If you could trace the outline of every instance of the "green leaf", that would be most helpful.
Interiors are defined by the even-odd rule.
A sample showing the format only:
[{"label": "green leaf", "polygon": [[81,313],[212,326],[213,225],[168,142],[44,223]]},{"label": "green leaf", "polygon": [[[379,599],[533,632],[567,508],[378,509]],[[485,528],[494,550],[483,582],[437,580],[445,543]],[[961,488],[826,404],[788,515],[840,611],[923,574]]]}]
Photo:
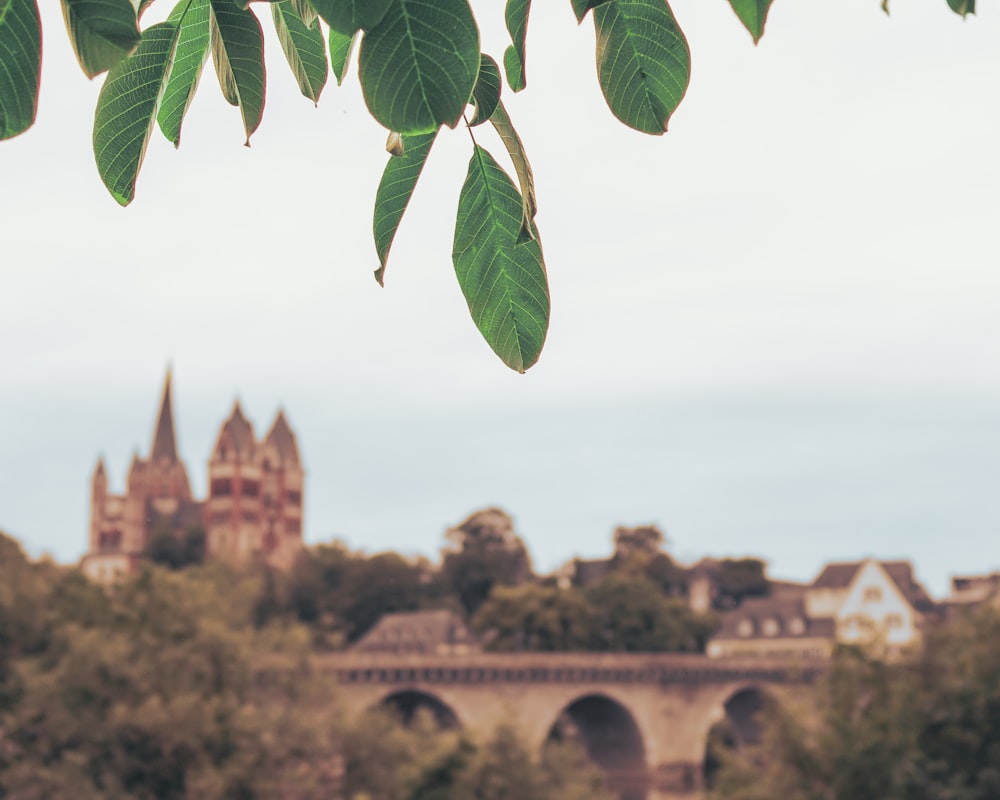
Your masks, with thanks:
[{"label": "green leaf", "polygon": [[949,7],[956,13],[960,15],[964,18],[969,13],[975,14],[975,0],[947,0]]},{"label": "green leaf", "polygon": [[292,4],[286,0],[272,4],[272,13],[276,32],[283,51],[304,96],[317,103],[327,79],[328,71],[324,38],[318,27],[309,28],[297,14]]},{"label": "green leaf", "polygon": [[391,156],[385,168],[377,190],[374,213],[373,230],[380,266],[375,272],[376,281],[382,286],[388,255],[398,227],[437,135],[436,131],[432,133],[401,137],[402,154]]},{"label": "green leaf", "polygon": [[362,41],[359,60],[360,79],[366,104],[374,118],[388,129],[406,134],[431,132],[444,123],[453,128],[461,118],[474,87],[480,63],[479,32],[467,0],[393,0],[392,6],[380,24],[368,31]]},{"label": "green leaf", "polygon": [[122,205],[127,205],[134,197],[136,180],[152,129],[158,100],[167,79],[167,74],[177,41],[179,26],[176,22],[165,22],[146,28],[136,51],[111,68],[98,97],[93,136],[93,146],[99,174],[113,197]]},{"label": "green leaf", "polygon": [[37,109],[41,62],[41,30],[39,14],[35,0],[0,0],[0,139],[9,139],[25,131],[33,124]]},{"label": "green leaf", "polygon": [[519,181],[522,200],[523,234],[533,235],[533,220],[537,211],[536,195],[532,170],[522,142],[511,121],[501,100],[491,116],[490,121],[499,134],[512,161]]},{"label": "green leaf", "polygon": [[488,54],[481,54],[481,63],[477,80],[470,100],[475,107],[475,113],[470,124],[475,126],[485,122],[491,117],[500,101],[501,81],[499,69],[495,61]]},{"label": "green leaf", "polygon": [[[751,35],[755,44],[758,43],[763,34],[768,13],[773,0],[729,0],[731,6],[738,17]],[[887,11],[887,0],[882,7]]]},{"label": "green leaf", "polygon": [[140,39],[136,10],[130,0],[62,0],[63,15],[78,62],[87,76],[91,78],[109,69],[134,50]]},{"label": "green leaf", "polygon": [[228,102],[240,108],[248,145],[250,136],[259,126],[263,112],[265,97],[265,69],[263,57],[263,38],[260,24],[251,10],[240,10],[232,0],[211,0],[213,25],[211,31],[213,58],[220,85]]},{"label": "green leaf", "polygon": [[528,18],[531,0],[507,0],[505,15],[506,26],[512,40],[512,45],[507,48],[504,54],[504,65],[508,83],[513,91],[518,92],[526,87],[526,76],[525,72],[526,58],[525,47]]},{"label": "green leaf", "polygon": [[680,102],[688,86],[690,75],[690,54],[686,40],[665,0],[615,0],[595,8],[594,17],[597,34],[597,64],[599,81],[606,100],[614,115],[627,125],[639,131],[659,135],[666,131],[669,118]]},{"label": "green leaf", "polygon": [[353,36],[356,31],[360,29],[367,31],[380,23],[390,8],[394,4],[394,0],[309,0],[315,9],[331,28],[344,35]]},{"label": "green leaf", "polygon": [[153,0],[131,0],[135,10],[137,18],[141,18],[146,9],[155,1]]},{"label": "green leaf", "polygon": [[329,46],[331,67],[337,80],[338,86],[342,84],[354,45],[358,38],[357,34],[349,36],[329,28]]},{"label": "green leaf", "polygon": [[537,232],[530,238],[522,237],[521,198],[513,183],[488,152],[476,145],[460,196],[453,251],[453,260],[458,280],[474,321],[489,345],[510,368],[523,372],[537,362],[546,336],[550,309],[546,272]]},{"label": "green leaf", "polygon": [[157,118],[157,122],[164,136],[177,147],[179,146],[182,123],[198,85],[204,64],[207,58],[210,39],[210,0],[180,0],[171,13],[168,20],[179,24],[180,28],[173,61]]},{"label": "green leaf", "polygon": [[579,22],[581,22],[589,10],[596,7],[612,1],[613,0],[572,0],[574,12]]},{"label": "green leaf", "polygon": [[316,27],[315,21],[319,17],[309,0],[289,0],[296,13],[302,21],[307,27]]}]

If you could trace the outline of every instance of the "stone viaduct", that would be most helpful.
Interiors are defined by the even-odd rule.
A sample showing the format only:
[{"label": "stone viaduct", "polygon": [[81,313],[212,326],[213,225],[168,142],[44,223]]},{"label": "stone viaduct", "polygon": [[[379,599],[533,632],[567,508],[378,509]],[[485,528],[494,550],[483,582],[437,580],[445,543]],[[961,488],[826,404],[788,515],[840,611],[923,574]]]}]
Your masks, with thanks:
[{"label": "stone viaduct", "polygon": [[762,659],[710,659],[701,655],[604,653],[476,653],[461,655],[399,654],[346,652],[319,657],[315,665],[340,685],[339,702],[349,715],[382,704],[393,705],[406,717],[422,706],[432,711],[440,726],[459,726],[475,734],[505,723],[515,726],[535,753],[568,725],[584,745],[590,758],[607,771],[609,782],[622,800],[694,800],[703,788],[703,768],[708,731],[728,715],[739,737],[753,738],[753,713],[767,697],[784,704],[810,696],[809,686],[823,667],[822,662]]}]

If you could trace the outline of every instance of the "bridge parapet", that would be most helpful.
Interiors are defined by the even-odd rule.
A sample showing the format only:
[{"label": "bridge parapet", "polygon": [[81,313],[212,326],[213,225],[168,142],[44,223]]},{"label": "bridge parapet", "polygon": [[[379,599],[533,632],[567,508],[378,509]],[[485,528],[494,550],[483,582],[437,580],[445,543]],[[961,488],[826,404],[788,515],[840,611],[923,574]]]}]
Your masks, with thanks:
[{"label": "bridge parapet", "polygon": [[343,684],[538,684],[555,683],[684,685],[697,684],[730,684],[740,682],[759,682],[771,684],[795,684],[812,682],[825,666],[823,662],[786,659],[714,659],[695,654],[591,653],[483,653],[460,655],[405,654],[401,655],[348,653],[326,654],[316,659],[314,666]]}]

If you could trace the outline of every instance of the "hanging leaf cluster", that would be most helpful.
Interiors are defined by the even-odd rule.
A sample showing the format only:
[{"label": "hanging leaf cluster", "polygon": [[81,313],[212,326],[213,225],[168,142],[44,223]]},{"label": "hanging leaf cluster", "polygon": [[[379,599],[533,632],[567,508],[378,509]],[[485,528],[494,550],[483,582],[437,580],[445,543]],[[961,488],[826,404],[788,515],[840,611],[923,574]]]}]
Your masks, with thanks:
[{"label": "hanging leaf cluster", "polygon": [[[338,86],[343,82],[353,50],[358,49],[358,77],[368,111],[389,132],[389,157],[376,194],[373,229],[379,264],[374,277],[383,285],[392,243],[435,140],[444,128],[469,127],[472,148],[466,180],[460,189],[452,258],[456,275],[474,322],[491,348],[510,368],[523,372],[538,360],[548,330],[550,299],[541,242],[535,219],[537,205],[533,175],[525,148],[502,101],[503,84],[516,93],[527,86],[527,32],[532,0],[507,0],[503,10],[510,43],[499,62],[481,52],[478,22],[468,0],[276,0],[267,4],[279,44],[303,96],[317,104],[332,68]],[[164,22],[142,27],[141,17],[153,0],[60,0],[71,44],[84,73],[91,78],[106,72],[94,116],[93,145],[98,172],[111,195],[123,206],[132,202],[148,141],[155,127],[179,147],[183,122],[210,55],[223,97],[240,112],[247,144],[263,119],[266,91],[263,31],[249,0],[180,0]],[[625,124],[640,132],[661,135],[688,88],[691,58],[687,42],[667,0],[567,0],[580,23],[589,15],[596,30],[597,78],[610,111]],[[0,139],[12,138],[30,128],[36,116],[41,69],[41,28],[37,0],[0,0]],[[727,0],[755,43],[761,40],[772,0]],[[476,139],[474,128],[488,123],[497,130],[516,181]],[[975,0],[946,0],[951,9],[962,16],[975,11]],[[484,10],[500,5],[483,1]]]}]

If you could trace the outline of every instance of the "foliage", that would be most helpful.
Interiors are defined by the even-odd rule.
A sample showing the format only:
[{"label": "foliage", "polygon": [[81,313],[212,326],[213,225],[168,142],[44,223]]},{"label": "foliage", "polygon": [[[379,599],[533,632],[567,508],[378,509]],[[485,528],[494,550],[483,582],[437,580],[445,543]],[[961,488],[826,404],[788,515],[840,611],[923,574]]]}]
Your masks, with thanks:
[{"label": "foliage", "polygon": [[472,626],[488,638],[490,649],[498,651],[563,651],[586,650],[594,636],[594,610],[579,590],[531,584],[514,587],[504,586],[496,588],[472,619]]},{"label": "foliage", "polygon": [[174,569],[180,569],[188,566],[202,563],[205,557],[206,547],[206,532],[202,526],[193,526],[182,532],[174,532],[168,525],[158,525],[151,533],[145,555],[150,561]]},{"label": "foliage", "polygon": [[[480,52],[479,25],[469,0],[277,0],[270,10],[278,41],[302,94],[313,103],[320,99],[331,63],[340,85],[353,43],[359,42],[358,77],[369,113],[390,132],[390,159],[377,194],[373,228],[379,263],[375,278],[382,284],[391,245],[434,138],[443,127],[457,128],[471,102],[476,114],[467,124],[472,146],[468,177],[459,194],[452,265],[474,321],[493,351],[511,368],[523,372],[537,361],[547,334],[550,304],[546,270],[535,215],[535,186],[524,148],[500,99],[503,81],[495,59]],[[267,94],[261,23],[248,0],[179,0],[165,21],[141,27],[142,16],[154,0],[61,0],[70,40],[83,71],[91,78],[107,70],[95,113],[93,147],[99,174],[112,196],[124,206],[132,201],[149,139],[157,123],[168,140],[179,146],[182,123],[210,52],[224,98],[241,114],[247,141],[261,123]],[[597,79],[608,107],[617,118],[635,130],[660,136],[687,90],[692,62],[687,40],[667,0],[569,0],[580,23],[590,13],[596,29]],[[32,126],[38,104],[42,36],[37,0],[0,0],[0,140],[16,136]],[[502,57],[507,87],[516,93],[527,86],[527,32],[531,0],[506,0],[504,18],[511,40]],[[772,0],[728,0],[755,43],[762,37]],[[517,176],[517,184],[476,140],[473,127],[488,121],[497,129]],[[976,10],[974,0],[947,0],[950,9],[963,16]],[[498,13],[499,5],[482,2],[479,13]]]},{"label": "foliage", "polygon": [[692,613],[684,601],[666,596],[655,583],[640,574],[615,572],[587,589],[529,584],[517,587],[501,587],[495,590],[472,619],[472,626],[486,637],[490,649],[498,651],[702,651],[708,638],[717,627],[716,618]]},{"label": "foliage", "polygon": [[766,564],[759,559],[744,558],[742,559],[722,559],[717,565],[713,575],[716,591],[714,604],[717,609],[735,608],[747,597],[767,596],[770,592],[770,583],[766,575]]},{"label": "foliage", "polygon": [[531,575],[531,565],[527,550],[522,540],[516,535],[511,518],[500,509],[492,508],[476,512],[445,534],[452,547],[444,553],[442,565],[442,579],[445,587],[457,597],[467,614],[472,615],[486,600],[495,586],[523,584]]},{"label": "foliage", "polygon": [[642,525],[644,526],[630,527],[620,526],[615,529],[613,536],[615,559],[625,561],[637,556],[651,558],[659,552],[666,542],[666,536],[654,525]]},{"label": "foliage", "polygon": [[584,596],[594,613],[593,633],[589,650],[698,652],[703,651],[707,640],[718,625],[713,617],[694,614],[683,600],[666,597],[647,579],[616,571],[603,580],[583,590]]},{"label": "foliage", "polygon": [[442,588],[437,576],[426,562],[408,560],[395,553],[382,553],[371,556],[351,552],[339,545],[322,545],[302,553],[288,576],[269,575],[271,614],[259,615],[262,623],[274,614],[288,612],[317,631],[317,641],[330,646],[353,641],[367,631],[384,614],[447,604],[442,597]]},{"label": "foliage", "polygon": [[763,742],[759,748],[749,748],[724,758],[713,796],[730,800],[763,800],[779,796],[791,800],[877,798],[888,800],[992,800],[1000,790],[1000,613],[987,609],[931,632],[920,653],[909,660],[889,665],[860,651],[845,649],[837,654],[830,672],[819,685],[817,707],[806,713],[773,708],[765,721]]},{"label": "foliage", "polygon": [[623,570],[642,575],[657,585],[663,593],[672,596],[684,596],[687,591],[687,582],[686,571],[661,549],[667,542],[665,535],[654,524],[634,527],[619,526],[614,532],[614,554],[611,565],[614,570]]},{"label": "foliage", "polygon": [[[195,797],[207,800],[324,800],[332,796],[386,800],[606,800],[601,775],[578,750],[554,750],[534,759],[509,727],[480,742],[460,732],[438,732],[432,716],[417,714],[408,728],[387,713],[375,711],[357,720],[342,719],[329,680],[309,669],[310,641],[298,625],[254,625],[255,610],[268,573],[238,573],[216,563],[174,571],[151,565],[135,578],[107,589],[90,582],[80,571],[27,560],[14,540],[0,537],[0,797],[28,800],[69,797],[91,800],[168,800]],[[285,666],[274,672],[267,666],[279,653]]]}]

